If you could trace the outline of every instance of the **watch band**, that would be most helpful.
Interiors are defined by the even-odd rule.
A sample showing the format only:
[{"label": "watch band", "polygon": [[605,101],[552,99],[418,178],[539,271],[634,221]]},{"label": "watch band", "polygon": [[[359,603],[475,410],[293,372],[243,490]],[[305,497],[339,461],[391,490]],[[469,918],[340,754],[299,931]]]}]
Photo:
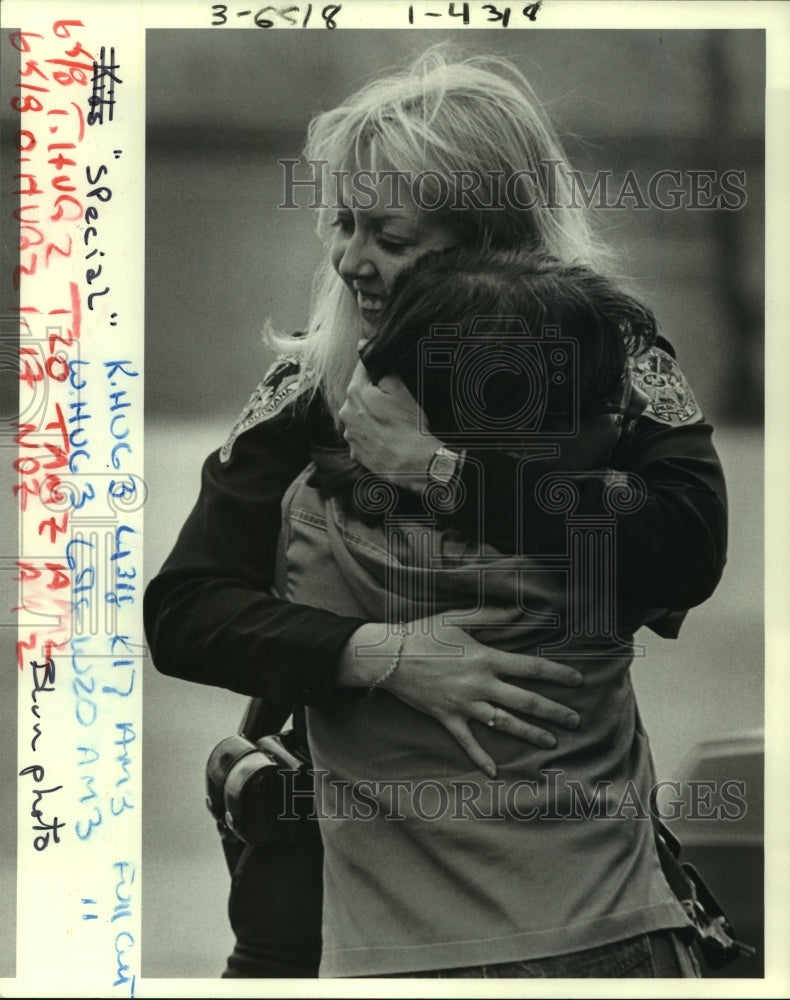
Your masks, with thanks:
[{"label": "watch band", "polygon": [[432,481],[443,484],[449,484],[459,472],[463,457],[462,455],[441,445],[430,458],[427,469],[428,478]]}]

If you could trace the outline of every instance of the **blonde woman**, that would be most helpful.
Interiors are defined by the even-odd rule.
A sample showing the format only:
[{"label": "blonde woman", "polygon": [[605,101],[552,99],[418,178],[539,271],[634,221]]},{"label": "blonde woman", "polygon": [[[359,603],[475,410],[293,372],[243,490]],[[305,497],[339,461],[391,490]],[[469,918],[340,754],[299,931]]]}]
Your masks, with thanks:
[{"label": "blonde woman", "polygon": [[[427,252],[462,246],[538,250],[561,262],[606,271],[609,254],[593,238],[586,213],[573,205],[564,153],[527,82],[506,60],[452,57],[434,48],[407,70],[374,83],[310,124],[305,164],[324,173],[326,202],[316,210],[329,253],[319,274],[305,337],[278,339],[284,353],[259,386],[223,448],[206,460],[200,497],[167,561],[146,592],[146,629],[155,665],[165,673],[261,698],[268,709],[267,725],[279,725],[296,705],[295,721],[330,719],[339,710],[363,711],[367,688],[456,749],[455,766],[496,782],[503,746],[526,745],[558,767],[592,707],[584,672],[545,658],[492,648],[424,607],[429,627],[404,629],[332,607],[314,566],[314,597],[295,603],[275,594],[282,497],[318,451],[347,446],[354,460],[392,487],[406,506],[433,484],[460,487],[453,525],[469,538],[509,553],[565,553],[566,521],[517,488],[518,457],[480,442],[462,450],[447,445],[440,428],[427,427],[420,404],[395,376],[372,383],[359,359],[360,344],[371,338],[397,276]],[[343,821],[354,846],[343,848],[341,832],[324,859],[318,841],[246,848],[234,872],[229,913],[237,939],[227,976],[315,976],[321,947],[321,865],[325,888],[322,975],[605,976],[694,976],[693,960],[675,932],[688,922],[661,876],[648,824],[619,823],[623,838],[602,837],[617,819],[590,823],[585,856],[568,856],[542,825],[532,869],[492,845],[489,824],[459,822],[438,844],[424,821],[408,854],[387,854],[387,839],[399,822]],[[635,377],[649,401],[626,445],[579,486],[577,512],[597,512],[602,488],[613,482],[643,491],[639,510],[616,517],[616,584],[631,604],[656,610],[652,628],[676,636],[684,611],[710,596],[723,569],[726,543],[725,487],[710,432],[666,341],[660,341],[636,363]],[[631,699],[624,723],[640,776],[649,775],[649,751]],[[347,759],[346,777],[368,780],[365,759]],[[404,750],[385,745],[372,748],[379,763]],[[463,657],[444,657],[448,645],[463,649]],[[412,759],[403,773],[419,779]],[[342,726],[334,748],[344,753]],[[607,778],[604,753],[598,777]]]}]

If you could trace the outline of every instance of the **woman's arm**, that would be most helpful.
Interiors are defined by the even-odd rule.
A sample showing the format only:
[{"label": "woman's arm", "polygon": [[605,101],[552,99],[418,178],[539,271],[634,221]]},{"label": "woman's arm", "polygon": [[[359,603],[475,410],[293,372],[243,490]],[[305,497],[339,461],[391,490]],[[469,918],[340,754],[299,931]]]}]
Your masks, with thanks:
[{"label": "woman's arm", "polygon": [[[650,404],[613,450],[607,468],[587,473],[574,481],[580,497],[573,516],[597,515],[610,510],[603,504],[603,490],[616,483],[644,494],[644,502],[634,512],[613,512],[618,593],[632,605],[680,610],[694,607],[710,597],[719,581],[727,558],[727,498],[723,471],[712,440],[712,428],[704,419],[672,354],[655,347],[633,372],[636,385],[647,392]],[[518,473],[518,459],[490,452],[469,452],[470,461],[461,472],[462,481],[476,475],[478,497],[482,494],[482,517],[467,501],[457,513],[457,524],[466,532],[480,532],[491,544],[513,552],[517,547],[529,554],[562,554],[566,550],[567,515],[549,512],[537,500],[533,489],[522,489],[518,516],[505,500]]]},{"label": "woman's arm", "polygon": [[[726,558],[727,532],[726,488],[720,461],[711,440],[712,428],[703,418],[674,359],[664,351],[662,363],[669,366],[666,392],[683,395],[683,412],[673,413],[671,406],[659,412],[654,402],[612,453],[609,467],[587,472],[576,481],[580,499],[574,514],[601,514],[603,490],[615,480],[644,492],[645,500],[638,512],[615,514],[617,589],[633,605],[684,610],[706,601],[721,577]],[[522,484],[530,478],[518,472],[524,461],[495,449],[469,448],[460,473],[462,500],[454,515],[455,526],[470,538],[481,539],[507,553],[561,555],[566,551],[566,516],[545,510]],[[415,402],[398,380],[388,379],[373,387],[359,365],[342,416],[346,424],[346,436],[355,458],[373,472],[418,492],[428,482],[426,457],[440,442],[408,429],[420,426]],[[420,455],[419,463],[409,459],[409,455]],[[643,382],[651,373],[641,372]]]},{"label": "woman's arm", "polygon": [[[569,688],[583,684],[583,675],[571,667],[537,656],[513,653],[477,642],[465,630],[447,623],[442,613],[419,620],[399,640],[391,625],[370,622],[355,632],[341,655],[337,680],[348,687],[378,685],[409,705],[439,722],[464,750],[472,761],[492,778],[497,774],[496,764],[476,739],[469,724],[472,719],[542,748],[554,747],[558,740],[552,732],[528,719],[553,723],[565,729],[575,729],[581,722],[576,711],[531,690],[532,683],[557,683]],[[498,615],[504,623],[513,617],[510,611],[491,608],[487,619],[492,625]],[[462,646],[464,655],[456,659],[440,655],[450,645]],[[392,654],[389,666],[383,669],[381,652],[388,647]]]},{"label": "woman's arm", "polygon": [[[319,399],[309,407],[293,403],[244,430],[229,447],[212,454],[204,464],[200,495],[162,569],[147,586],[144,605],[146,634],[155,668],[168,675],[225,688],[281,706],[327,703],[339,687],[365,689],[381,677],[382,657],[366,657],[363,649],[392,628],[271,597],[283,493],[309,461],[311,448],[326,436],[326,422]],[[479,766],[494,767],[467,729],[469,718],[487,721],[494,712],[490,702],[574,729],[579,719],[563,705],[503,681],[502,675],[574,686],[583,678],[573,669],[538,657],[520,656],[489,649],[456,628],[437,621],[428,636],[409,637],[402,650],[402,665],[387,686],[395,696],[447,726]],[[436,670],[435,643],[454,639],[467,647],[462,670]],[[536,744],[554,736],[535,725],[527,725],[503,711],[500,728]]]},{"label": "woman's arm", "polygon": [[144,608],[145,629],[154,664],[163,673],[286,704],[319,704],[331,697],[337,660],[349,636],[364,622],[358,619],[342,618],[326,611],[293,604],[271,597],[281,512],[280,505],[284,491],[309,461],[317,405],[307,407],[297,400],[241,433],[233,443],[225,462],[217,451],[204,462],[200,495],[163,567],[146,589]]}]

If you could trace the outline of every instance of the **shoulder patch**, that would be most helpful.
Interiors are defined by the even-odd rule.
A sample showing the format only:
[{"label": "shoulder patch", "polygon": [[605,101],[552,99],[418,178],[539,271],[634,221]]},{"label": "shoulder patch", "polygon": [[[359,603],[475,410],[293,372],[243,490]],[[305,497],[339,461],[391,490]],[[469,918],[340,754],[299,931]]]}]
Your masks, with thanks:
[{"label": "shoulder patch", "polygon": [[233,445],[236,439],[249,429],[279,413],[307,382],[303,379],[299,359],[293,356],[282,356],[277,359],[268,370],[248,401],[219,452],[220,461],[224,463],[230,459]]},{"label": "shoulder patch", "polygon": [[694,397],[690,386],[674,358],[661,348],[654,346],[644,355],[633,361],[633,382],[647,397],[648,403],[643,416],[670,426],[680,426],[701,421],[703,417]]}]

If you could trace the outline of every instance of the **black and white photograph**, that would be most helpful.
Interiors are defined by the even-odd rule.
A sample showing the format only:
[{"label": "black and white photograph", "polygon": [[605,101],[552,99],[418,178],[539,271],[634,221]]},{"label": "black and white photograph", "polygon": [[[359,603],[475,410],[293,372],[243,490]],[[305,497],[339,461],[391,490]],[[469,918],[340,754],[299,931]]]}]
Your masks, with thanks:
[{"label": "black and white photograph", "polygon": [[[107,462],[85,424],[55,481],[32,442],[26,398],[39,310],[30,307],[31,194],[13,189],[11,165],[45,133],[3,109],[3,218],[19,221],[19,247],[4,248],[3,346],[22,359],[20,403],[3,406],[4,518],[28,495],[51,513],[52,529],[20,516],[15,560],[24,613],[41,614],[36,584],[70,600],[70,631],[47,645],[22,623],[1,633],[6,662],[0,698],[10,735],[2,776],[0,993],[36,979],[23,938],[33,913],[19,896],[40,854],[44,873],[64,840],[79,859],[95,842],[111,897],[64,876],[64,929],[74,914],[78,947],[102,924],[112,945],[110,995],[323,995],[411,978],[410,994],[505,988],[468,980],[562,979],[571,996],[589,980],[642,979],[644,994],[681,977],[746,996],[786,987],[785,899],[776,897],[785,824],[771,797],[786,781],[781,658],[787,584],[770,576],[785,548],[783,424],[773,407],[783,368],[776,342],[776,272],[787,265],[770,214],[786,210],[787,192],[777,192],[776,36],[739,4],[636,4],[551,4],[446,3],[346,4],[275,6],[174,4],[170,15],[140,6],[140,41],[106,35],[85,81],[83,132],[107,137],[77,187],[83,327],[95,337],[69,349],[40,362],[65,413],[106,420]],[[18,63],[3,75],[4,94],[34,80],[35,42],[2,23]],[[53,764],[58,705],[64,705],[64,756],[77,733],[74,787]],[[65,12],[51,29],[74,66],[90,47]],[[104,489],[114,518],[81,518]],[[93,969],[80,995],[102,995]]]},{"label": "black and white photograph", "polygon": [[[334,32],[332,37],[148,32],[146,209],[147,635],[153,667],[146,695],[146,975],[523,977],[656,976],[762,975],[762,453],[764,34],[758,31],[587,31],[498,34],[454,31]],[[668,884],[651,819],[663,819],[733,925],[733,945],[717,911],[703,916],[704,947],[734,962],[713,969],[688,952],[687,888]],[[306,791],[298,769],[280,790],[264,776],[283,765],[314,770],[319,821],[298,820]],[[203,806],[203,767],[217,743],[211,774],[218,831]],[[253,745],[286,729],[285,747]]]}]

